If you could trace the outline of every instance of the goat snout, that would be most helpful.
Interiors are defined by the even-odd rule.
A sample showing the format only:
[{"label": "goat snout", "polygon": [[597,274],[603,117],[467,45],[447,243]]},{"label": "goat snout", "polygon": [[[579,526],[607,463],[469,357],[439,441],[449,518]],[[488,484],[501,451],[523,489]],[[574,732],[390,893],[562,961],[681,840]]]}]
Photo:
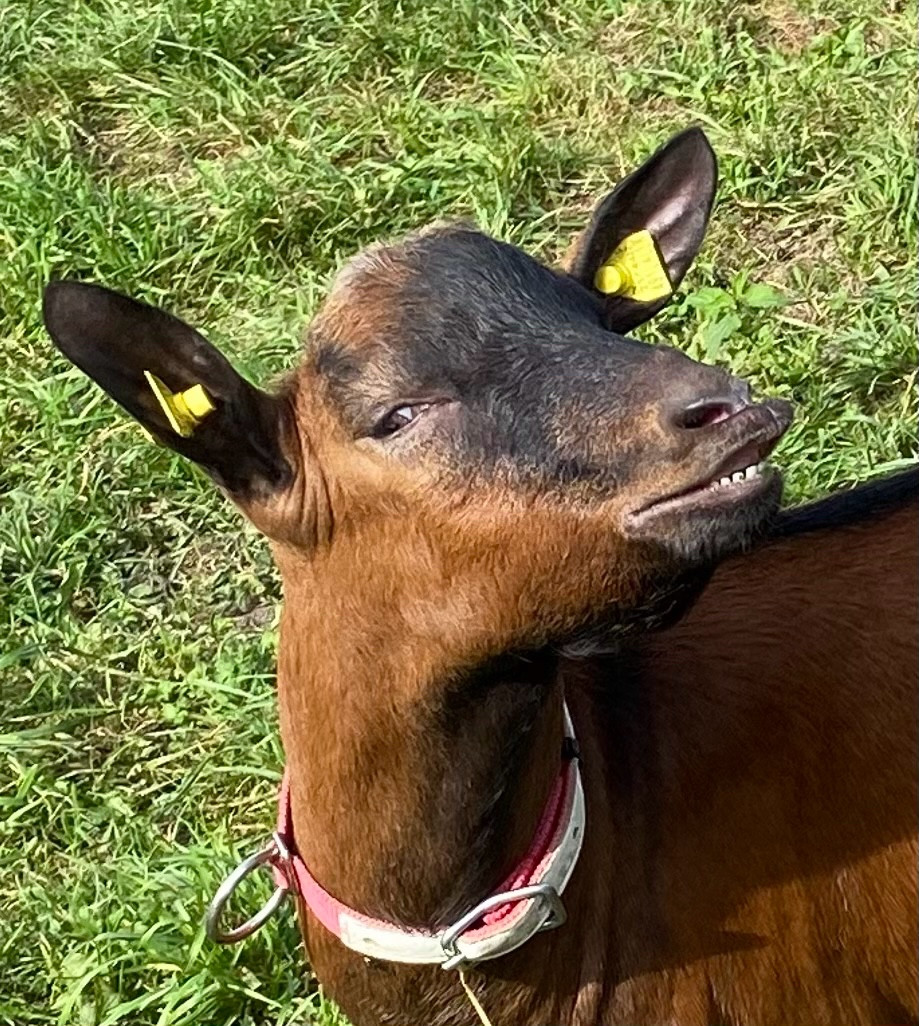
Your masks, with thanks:
[{"label": "goat snout", "polygon": [[678,431],[692,431],[724,421],[741,412],[750,405],[751,395],[750,386],[741,379],[730,377],[727,381],[727,387],[689,402],[673,404],[668,411],[671,429]]},{"label": "goat snout", "polygon": [[752,404],[752,390],[747,382],[719,368],[697,363],[678,351],[662,347],[657,352],[656,385],[660,398],[658,407],[661,425],[667,433],[685,442],[691,442],[690,434],[725,421],[744,411]]}]

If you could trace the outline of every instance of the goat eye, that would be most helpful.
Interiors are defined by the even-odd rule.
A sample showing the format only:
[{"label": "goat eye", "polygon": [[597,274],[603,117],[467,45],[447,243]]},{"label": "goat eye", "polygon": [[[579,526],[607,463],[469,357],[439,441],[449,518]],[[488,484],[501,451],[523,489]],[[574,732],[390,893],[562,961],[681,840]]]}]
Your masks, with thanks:
[{"label": "goat eye", "polygon": [[389,412],[379,421],[374,432],[377,437],[384,437],[395,433],[408,425],[422,413],[430,407],[431,403],[422,403],[413,405],[404,405]]}]

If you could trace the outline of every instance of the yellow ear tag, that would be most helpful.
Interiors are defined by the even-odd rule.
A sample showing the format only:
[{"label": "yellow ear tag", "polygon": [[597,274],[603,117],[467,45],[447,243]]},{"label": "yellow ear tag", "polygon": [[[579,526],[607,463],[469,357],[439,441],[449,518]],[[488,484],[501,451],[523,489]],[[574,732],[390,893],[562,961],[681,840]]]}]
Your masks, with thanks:
[{"label": "yellow ear tag", "polygon": [[196,384],[185,390],[177,393],[170,392],[163,382],[150,372],[145,370],[144,375],[171,427],[181,437],[190,437],[198,425],[216,408],[202,385]]},{"label": "yellow ear tag", "polygon": [[641,230],[624,238],[604,264],[596,272],[594,283],[596,288],[604,294],[617,294],[640,302],[649,302],[669,296],[673,290],[666,270],[659,255],[651,233],[646,230]]}]

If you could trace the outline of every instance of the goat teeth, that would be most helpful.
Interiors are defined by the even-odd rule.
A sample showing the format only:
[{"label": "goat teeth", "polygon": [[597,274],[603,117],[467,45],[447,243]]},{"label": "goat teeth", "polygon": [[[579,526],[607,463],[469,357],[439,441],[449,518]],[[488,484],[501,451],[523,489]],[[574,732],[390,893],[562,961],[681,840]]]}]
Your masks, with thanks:
[{"label": "goat teeth", "polygon": [[758,476],[764,468],[764,463],[758,463],[741,470],[735,472],[731,475],[712,480],[708,487],[713,490],[723,488],[752,479]]}]

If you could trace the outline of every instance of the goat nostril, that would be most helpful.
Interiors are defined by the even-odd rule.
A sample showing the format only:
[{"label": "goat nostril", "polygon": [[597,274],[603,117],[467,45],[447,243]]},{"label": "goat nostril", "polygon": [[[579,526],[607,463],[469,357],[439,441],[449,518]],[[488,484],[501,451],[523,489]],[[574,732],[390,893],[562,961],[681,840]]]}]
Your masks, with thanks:
[{"label": "goat nostril", "polygon": [[676,426],[681,429],[692,430],[710,426],[731,417],[747,404],[742,400],[724,398],[701,400],[683,409],[675,418]]}]

